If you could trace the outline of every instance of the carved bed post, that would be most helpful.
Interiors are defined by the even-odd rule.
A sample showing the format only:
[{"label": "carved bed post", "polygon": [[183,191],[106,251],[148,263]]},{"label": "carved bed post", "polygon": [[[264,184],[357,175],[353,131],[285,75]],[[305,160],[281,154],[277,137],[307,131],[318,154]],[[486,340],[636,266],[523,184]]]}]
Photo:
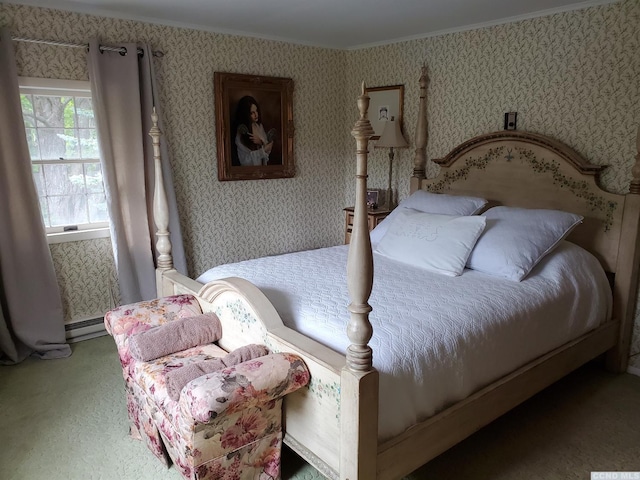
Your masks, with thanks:
[{"label": "carved bed post", "polygon": [[351,302],[349,306],[350,318],[347,330],[348,337],[351,342],[346,354],[346,364],[341,373],[341,400],[340,479],[365,480],[376,478],[376,466],[378,427],[378,372],[372,367],[372,349],[367,345],[373,333],[373,329],[368,319],[371,308],[368,302],[373,283],[373,259],[368,227],[366,199],[368,142],[374,131],[368,119],[369,98],[365,93],[364,81],[361,94],[358,100],[360,116],[351,133],[355,137],[357,145],[356,196],[353,230],[350,243],[347,268],[347,281]]},{"label": "carved bed post", "polygon": [[152,114],[152,127],[149,134],[152,138],[153,145],[155,180],[153,199],[153,210],[154,222],[157,230],[156,235],[157,241],[156,246],[158,255],[157,258],[156,279],[157,293],[158,297],[163,296],[162,279],[161,281],[162,272],[174,269],[171,253],[171,246],[168,228],[169,222],[169,214],[167,197],[164,186],[160,154],[160,143],[161,131],[158,126],[158,116],[154,106]]},{"label": "carved bed post", "polygon": [[415,141],[416,147],[414,161],[414,167],[410,185],[410,192],[413,193],[421,187],[420,183],[426,176],[426,149],[428,133],[427,128],[427,109],[426,100],[428,79],[427,68],[423,65],[421,76],[419,80],[420,88],[419,110],[416,128]]},{"label": "carved bed post", "polygon": [[616,347],[607,353],[607,368],[615,372],[621,372],[626,371],[628,365],[637,294],[640,257],[640,249],[636,247],[640,239],[640,127],[639,125],[636,140],[636,160],[631,172],[632,178],[630,185],[630,190],[625,199],[621,236],[615,280],[614,291],[614,304],[616,308],[613,313],[614,317],[619,319],[621,323]]},{"label": "carved bed post", "polygon": [[347,331],[351,344],[347,352],[347,366],[350,370],[359,371],[366,371],[372,368],[372,350],[367,344],[371,337],[373,332],[368,316],[371,308],[367,302],[371,293],[373,281],[373,260],[368,225],[366,200],[367,180],[367,165],[368,143],[371,136],[375,133],[367,117],[369,98],[364,92],[364,82],[363,90],[358,102],[360,117],[351,133],[356,138],[357,148],[356,195],[354,215],[354,221],[349,250],[347,270],[347,278],[350,297],[352,301],[348,308],[351,315]]}]

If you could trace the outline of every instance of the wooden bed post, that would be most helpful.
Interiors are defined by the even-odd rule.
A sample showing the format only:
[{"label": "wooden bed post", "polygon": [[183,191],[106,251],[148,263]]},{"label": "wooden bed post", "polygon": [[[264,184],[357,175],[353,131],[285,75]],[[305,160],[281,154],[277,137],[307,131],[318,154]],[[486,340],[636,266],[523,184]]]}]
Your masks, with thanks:
[{"label": "wooden bed post", "polygon": [[156,246],[157,250],[156,287],[158,297],[163,296],[162,272],[174,269],[171,253],[171,246],[168,228],[169,222],[169,214],[167,197],[164,186],[160,154],[160,143],[161,131],[158,126],[158,116],[154,106],[152,114],[152,127],[149,134],[152,138],[153,145],[155,181],[153,199],[153,213],[156,230],[157,241]]},{"label": "wooden bed post", "polygon": [[346,364],[341,373],[340,395],[341,399],[340,478],[344,480],[369,480],[377,477],[376,463],[378,440],[378,399],[379,379],[378,372],[372,367],[372,349],[367,345],[374,332],[368,317],[372,309],[368,302],[373,283],[373,259],[368,227],[366,199],[368,142],[374,131],[368,119],[369,98],[365,92],[365,86],[363,81],[361,94],[358,100],[360,116],[351,132],[357,143],[356,197],[353,227],[349,250],[347,266],[347,282],[351,302],[349,306],[350,318],[347,328],[347,334],[351,343],[346,352]]},{"label": "wooden bed post", "polygon": [[427,113],[426,100],[428,79],[427,68],[423,65],[421,76],[419,80],[420,88],[419,110],[416,128],[415,141],[416,147],[414,161],[414,167],[412,177],[410,183],[410,192],[412,193],[421,188],[421,182],[426,176],[426,148],[428,136],[427,128]]},{"label": "wooden bed post", "polygon": [[637,154],[635,163],[632,169],[632,177],[629,193],[625,196],[625,201],[620,244],[616,271],[614,291],[614,304],[616,308],[613,313],[614,317],[621,321],[617,344],[607,355],[606,361],[608,369],[616,372],[625,372],[628,365],[637,294],[640,254],[638,243],[640,239],[640,125],[637,132],[636,143]]}]

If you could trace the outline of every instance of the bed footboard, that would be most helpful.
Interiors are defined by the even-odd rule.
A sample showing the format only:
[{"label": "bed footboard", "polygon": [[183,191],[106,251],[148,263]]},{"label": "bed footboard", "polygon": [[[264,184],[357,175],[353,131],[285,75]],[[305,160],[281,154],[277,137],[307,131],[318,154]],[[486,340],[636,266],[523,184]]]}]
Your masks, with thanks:
[{"label": "bed footboard", "polygon": [[215,312],[222,324],[223,338],[217,343],[228,351],[250,343],[264,344],[272,352],[289,352],[297,354],[303,359],[311,374],[311,382],[306,386],[285,398],[285,442],[308,462],[329,478],[339,478],[340,443],[335,440],[340,438],[341,404],[341,372],[346,362],[345,357],[309,338],[285,326],[274,307],[259,289],[246,280],[234,277],[207,283],[203,285],[173,270],[158,272],[159,295],[164,296],[187,292],[197,297],[204,312]]}]

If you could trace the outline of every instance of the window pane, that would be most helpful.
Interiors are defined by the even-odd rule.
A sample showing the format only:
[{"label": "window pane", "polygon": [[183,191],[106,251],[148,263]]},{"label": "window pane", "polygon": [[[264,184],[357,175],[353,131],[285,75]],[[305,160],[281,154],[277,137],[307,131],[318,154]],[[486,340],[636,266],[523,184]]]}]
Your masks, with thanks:
[{"label": "window pane", "polygon": [[77,123],[75,105],[75,99],[76,98],[72,97],[67,99],[66,103],[64,104],[63,119],[63,126],[66,128],[77,128]]},{"label": "window pane", "polygon": [[39,142],[41,153],[43,159],[56,159],[65,158],[66,154],[66,147],[65,142],[60,136],[65,134],[63,129],[45,128],[39,128]]},{"label": "window pane", "polygon": [[73,107],[73,97],[47,96],[34,95],[34,108],[37,118],[37,127],[45,127],[71,128],[75,127],[75,118],[72,107],[70,114],[67,107],[70,103]]},{"label": "window pane", "polygon": [[47,195],[60,195],[81,194],[85,193],[84,177],[82,164],[54,164],[50,165],[44,165],[44,173]]},{"label": "window pane", "polygon": [[107,210],[107,205],[106,198],[104,194],[90,194],[86,197],[88,197],[89,214],[89,222],[107,222],[109,218]]},{"label": "window pane", "polygon": [[102,177],[101,164],[96,162],[96,163],[84,163],[85,171],[87,192],[94,193],[104,193],[103,179]]},{"label": "window pane", "polygon": [[75,130],[70,129],[66,130],[55,128],[39,128],[39,142],[41,155],[43,160],[60,159],[78,159],[78,140],[76,136]]},{"label": "window pane", "polygon": [[78,127],[83,128],[95,128],[95,121],[92,106],[92,102],[90,98],[75,98],[75,104],[77,115],[78,123]]},{"label": "window pane", "polygon": [[49,197],[49,202],[51,218],[51,226],[60,226],[75,225],[81,223],[88,223],[87,208],[87,203],[85,195],[66,195],[60,196]]},{"label": "window pane", "polygon": [[23,115],[25,127],[35,127],[36,123],[34,114],[33,109],[33,100],[32,95],[22,94],[20,96]]},{"label": "window pane", "polygon": [[32,173],[38,196],[43,198],[46,194],[45,189],[45,185],[43,175],[43,166],[38,164],[32,164]]},{"label": "window pane", "polygon": [[40,154],[38,138],[38,131],[34,128],[25,128],[26,135],[30,156],[31,160],[40,160]]},{"label": "window pane", "polygon": [[49,212],[48,206],[48,202],[46,198],[45,197],[41,197],[39,198],[40,202],[40,208],[43,220],[45,227],[50,227],[51,225],[48,210]]},{"label": "window pane", "polygon": [[66,159],[80,159],[80,151],[78,135],[78,130],[74,129],[65,129],[62,135],[61,134],[61,138],[65,143],[65,151],[66,153],[64,157]]},{"label": "window pane", "polygon": [[94,159],[99,158],[99,151],[98,146],[97,131],[94,129],[80,129],[79,132],[80,144],[80,148],[81,158],[86,159]]}]

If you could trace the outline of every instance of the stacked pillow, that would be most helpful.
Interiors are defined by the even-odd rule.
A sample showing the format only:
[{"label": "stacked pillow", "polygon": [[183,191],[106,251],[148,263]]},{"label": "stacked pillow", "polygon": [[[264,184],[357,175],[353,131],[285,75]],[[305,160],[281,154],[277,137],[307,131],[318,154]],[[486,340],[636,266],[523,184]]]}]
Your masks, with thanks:
[{"label": "stacked pillow", "polygon": [[418,190],[404,200],[377,226],[372,231],[370,236],[372,244],[376,244],[380,241],[387,231],[394,218],[398,215],[402,208],[408,208],[423,212],[435,214],[465,216],[475,215],[481,211],[487,203],[487,200],[481,198],[473,197],[431,193],[423,190]]},{"label": "stacked pillow", "polygon": [[444,215],[422,212],[417,210],[400,207],[396,216],[392,221],[386,233],[377,245],[376,252],[387,257],[437,273],[452,276],[458,276],[463,272],[468,258],[478,238],[485,228],[486,219],[481,216],[464,216]]},{"label": "stacked pillow", "polygon": [[468,257],[485,225],[485,219],[476,215],[488,202],[482,198],[431,193],[423,190],[418,190],[398,205],[371,233],[371,241],[377,253],[396,260],[449,276],[459,276],[463,271]]},{"label": "stacked pillow", "polygon": [[564,238],[578,225],[584,220],[582,216],[557,210],[516,208],[501,206],[489,209],[484,215],[487,220],[485,232],[479,239],[468,260],[467,268],[516,281],[522,281],[544,257],[553,251]]},{"label": "stacked pillow", "polygon": [[403,202],[382,222],[371,233],[371,240],[376,253],[431,271],[451,276],[460,275],[467,268],[514,281],[522,281],[543,258],[554,250],[563,239],[584,220],[582,216],[557,210],[516,208],[501,206],[491,208],[481,215],[476,215],[488,202],[482,198],[429,193],[425,191],[417,191]]}]

